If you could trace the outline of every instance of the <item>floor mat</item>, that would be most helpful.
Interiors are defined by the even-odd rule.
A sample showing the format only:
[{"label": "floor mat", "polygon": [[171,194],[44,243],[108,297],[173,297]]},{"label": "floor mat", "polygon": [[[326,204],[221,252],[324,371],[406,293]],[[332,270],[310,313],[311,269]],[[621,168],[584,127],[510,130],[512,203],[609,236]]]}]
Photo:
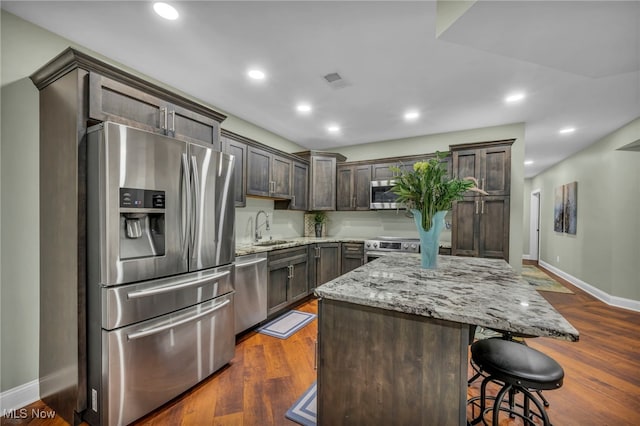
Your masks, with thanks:
[{"label": "floor mat", "polygon": [[315,314],[294,310],[292,310],[280,316],[257,330],[259,333],[264,334],[282,339],[286,339],[308,324],[316,318]]},{"label": "floor mat", "polygon": [[317,388],[317,384],[315,381],[312,386],[304,392],[304,393],[292,406],[286,413],[285,417],[303,426],[315,426],[316,422],[317,402],[316,403]]},{"label": "floor mat", "polygon": [[532,265],[523,265],[522,273],[522,277],[539,291],[546,291],[564,293],[573,294],[573,292],[552,278],[543,271]]}]

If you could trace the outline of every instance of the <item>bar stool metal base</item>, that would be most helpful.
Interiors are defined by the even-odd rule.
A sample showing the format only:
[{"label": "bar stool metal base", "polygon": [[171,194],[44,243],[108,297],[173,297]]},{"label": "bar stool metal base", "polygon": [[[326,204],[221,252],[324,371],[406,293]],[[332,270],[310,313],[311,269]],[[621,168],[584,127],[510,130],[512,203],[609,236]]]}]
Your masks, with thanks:
[{"label": "bar stool metal base", "polygon": [[[490,376],[484,379],[481,386],[481,395],[468,400],[467,405],[472,405],[472,416],[475,412],[475,408],[479,408],[479,415],[468,421],[468,425],[475,425],[481,422],[483,425],[488,426],[486,420],[487,414],[491,413],[491,426],[499,426],[499,420],[500,412],[508,413],[510,418],[518,417],[522,420],[524,425],[536,426],[535,418],[542,421],[544,426],[552,426],[543,404],[531,391],[523,387],[507,383],[503,383]],[[499,392],[495,397],[486,395],[486,386],[490,381],[502,386]],[[516,396],[519,392],[523,395],[523,400],[522,404],[516,403]],[[493,405],[487,406],[486,401],[493,401]],[[530,403],[533,403],[536,409],[532,410]]]}]

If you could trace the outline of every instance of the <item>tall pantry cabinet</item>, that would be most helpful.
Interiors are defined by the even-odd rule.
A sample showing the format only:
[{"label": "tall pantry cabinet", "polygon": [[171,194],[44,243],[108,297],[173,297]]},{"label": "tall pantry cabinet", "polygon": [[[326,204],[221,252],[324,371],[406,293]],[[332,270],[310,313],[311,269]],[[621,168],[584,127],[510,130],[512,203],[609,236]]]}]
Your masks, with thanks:
[{"label": "tall pantry cabinet", "polygon": [[469,190],[461,201],[454,202],[452,213],[452,255],[509,259],[510,194],[511,166],[511,146],[515,140],[505,140],[483,143],[451,145],[453,174],[457,178],[474,177],[478,182],[479,188],[485,190],[489,195],[481,195]]}]

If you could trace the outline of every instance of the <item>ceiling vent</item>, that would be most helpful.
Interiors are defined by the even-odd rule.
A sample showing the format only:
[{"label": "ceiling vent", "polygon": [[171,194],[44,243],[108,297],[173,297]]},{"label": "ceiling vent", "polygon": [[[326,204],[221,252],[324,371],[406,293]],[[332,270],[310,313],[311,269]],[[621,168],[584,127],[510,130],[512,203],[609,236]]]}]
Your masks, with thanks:
[{"label": "ceiling vent", "polygon": [[330,87],[334,89],[340,89],[348,86],[351,85],[336,72],[332,73],[330,73],[322,77],[326,80]]}]

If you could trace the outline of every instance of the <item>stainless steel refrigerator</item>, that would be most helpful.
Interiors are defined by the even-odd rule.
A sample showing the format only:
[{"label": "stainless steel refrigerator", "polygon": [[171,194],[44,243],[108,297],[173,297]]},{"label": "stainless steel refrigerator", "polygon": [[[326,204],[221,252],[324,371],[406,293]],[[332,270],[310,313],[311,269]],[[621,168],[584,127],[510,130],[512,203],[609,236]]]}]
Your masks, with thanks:
[{"label": "stainless steel refrigerator", "polygon": [[87,326],[87,408],[83,417],[92,424],[113,425],[127,424],[143,416],[196,384],[230,361],[235,351],[234,315],[234,278],[235,234],[234,196],[232,183],[233,157],[213,150],[210,145],[186,142],[109,122],[89,128],[87,143],[87,251],[88,255]]}]

